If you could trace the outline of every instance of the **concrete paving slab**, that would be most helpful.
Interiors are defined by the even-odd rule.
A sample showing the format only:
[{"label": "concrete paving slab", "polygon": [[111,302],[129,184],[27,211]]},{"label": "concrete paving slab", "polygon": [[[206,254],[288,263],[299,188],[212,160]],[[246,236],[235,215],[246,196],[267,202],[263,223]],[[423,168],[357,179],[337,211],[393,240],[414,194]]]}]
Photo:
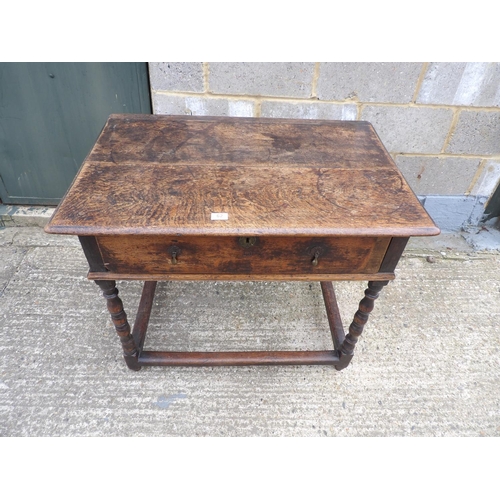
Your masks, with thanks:
[{"label": "concrete paving slab", "polygon": [[[0,247],[11,268],[0,306],[0,436],[500,436],[500,339],[496,333],[500,314],[500,255],[492,253],[454,251],[454,258],[439,254],[432,264],[425,259],[425,252],[408,251],[397,268],[397,279],[385,288],[359,342],[354,362],[341,373],[330,367],[298,366],[284,367],[144,368],[137,373],[127,369],[121,355],[121,348],[98,288],[86,279],[87,266],[82,252],[70,238],[64,246],[43,237],[40,228],[21,228],[27,232],[10,239],[11,244]],[[331,346],[319,283],[167,282],[159,284],[146,345],[153,349],[322,349]],[[366,286],[361,282],[342,282],[335,285],[346,329]],[[140,282],[119,282],[119,290],[131,321],[135,315],[142,287]],[[12,241],[32,243],[26,247],[12,245]],[[19,253],[7,253],[14,249],[25,252],[19,261]]]},{"label": "concrete paving slab", "polygon": [[50,247],[76,247],[81,248],[79,242],[78,237],[73,236],[49,234],[45,233],[41,227],[20,227],[0,228],[0,247],[7,246],[23,247],[25,248],[45,246]]},{"label": "concrete paving slab", "polygon": [[0,301],[3,294],[3,292],[10,280],[16,272],[18,267],[26,254],[27,249],[14,247],[0,247]]},{"label": "concrete paving slab", "polygon": [[464,236],[464,233],[442,233],[438,236],[426,237],[411,237],[405,249],[405,255],[410,255],[421,256],[427,254],[433,254],[450,251],[462,254],[475,253],[474,248],[468,244]]},{"label": "concrete paving slab", "polygon": [[33,226],[43,227],[50,218],[55,210],[56,207],[7,205],[0,204],[0,228],[4,227]]}]

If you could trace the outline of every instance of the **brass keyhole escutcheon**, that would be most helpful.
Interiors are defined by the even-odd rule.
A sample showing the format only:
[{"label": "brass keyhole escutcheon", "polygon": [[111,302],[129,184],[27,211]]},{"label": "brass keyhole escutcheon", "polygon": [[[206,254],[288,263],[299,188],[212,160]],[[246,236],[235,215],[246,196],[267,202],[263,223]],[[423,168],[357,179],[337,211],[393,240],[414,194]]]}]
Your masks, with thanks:
[{"label": "brass keyhole escutcheon", "polygon": [[176,265],[178,263],[178,259],[181,253],[181,249],[179,247],[175,246],[172,246],[168,248],[168,253],[170,254],[171,258],[171,263],[172,265]]},{"label": "brass keyhole escutcheon", "polygon": [[257,238],[252,236],[253,237],[240,237],[239,239],[239,243],[243,248],[247,248],[251,247],[255,245],[257,241]]}]

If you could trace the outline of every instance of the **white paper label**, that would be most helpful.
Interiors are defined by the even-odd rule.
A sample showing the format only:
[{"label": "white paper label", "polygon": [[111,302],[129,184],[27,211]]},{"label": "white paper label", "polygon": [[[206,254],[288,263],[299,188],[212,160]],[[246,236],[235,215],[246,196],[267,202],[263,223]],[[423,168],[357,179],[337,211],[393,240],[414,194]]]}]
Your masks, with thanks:
[{"label": "white paper label", "polygon": [[211,220],[228,220],[228,213],[211,213]]}]

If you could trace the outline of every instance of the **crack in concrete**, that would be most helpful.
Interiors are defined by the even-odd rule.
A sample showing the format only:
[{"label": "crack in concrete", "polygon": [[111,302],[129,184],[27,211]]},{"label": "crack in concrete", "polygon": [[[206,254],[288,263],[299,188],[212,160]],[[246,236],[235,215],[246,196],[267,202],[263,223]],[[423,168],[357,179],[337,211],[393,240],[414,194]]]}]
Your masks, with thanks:
[{"label": "crack in concrete", "polygon": [[22,257],[19,263],[12,274],[7,280],[6,284],[5,285],[1,290],[0,288],[0,298],[2,297],[5,291],[10,284],[12,280],[16,275],[19,271],[27,256],[31,249],[28,248]]}]

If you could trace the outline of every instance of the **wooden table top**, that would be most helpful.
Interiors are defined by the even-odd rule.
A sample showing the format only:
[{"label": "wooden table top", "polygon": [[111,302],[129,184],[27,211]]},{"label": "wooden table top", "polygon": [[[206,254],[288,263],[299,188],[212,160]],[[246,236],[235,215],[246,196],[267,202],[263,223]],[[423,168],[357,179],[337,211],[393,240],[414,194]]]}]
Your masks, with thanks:
[{"label": "wooden table top", "polygon": [[[116,235],[131,234],[182,235],[380,236],[418,236],[439,234],[439,230],[418,201],[384,147],[370,123],[358,121],[295,120],[279,119],[141,115],[111,115],[97,141],[46,228],[49,233],[84,235]],[[212,220],[212,213],[227,213],[227,220]]]}]

